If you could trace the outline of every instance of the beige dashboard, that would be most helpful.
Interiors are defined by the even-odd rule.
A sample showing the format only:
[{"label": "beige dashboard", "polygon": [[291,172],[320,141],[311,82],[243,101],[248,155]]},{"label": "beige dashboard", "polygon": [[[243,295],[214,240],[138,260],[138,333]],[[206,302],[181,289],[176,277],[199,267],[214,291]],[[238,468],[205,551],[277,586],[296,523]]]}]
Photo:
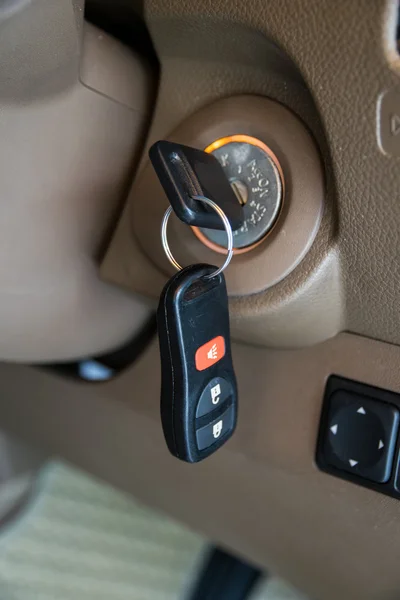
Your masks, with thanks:
[{"label": "beige dashboard", "polygon": [[[224,545],[287,579],[316,599],[394,599],[400,590],[400,501],[320,472],[314,461],[325,382],[333,374],[400,393],[400,237],[400,128],[395,117],[400,117],[400,63],[396,47],[398,4],[395,0],[251,0],[247,2],[160,0],[79,2],[35,0],[16,2],[13,9],[0,8],[0,110],[2,195],[0,273],[0,424],[5,430],[70,461],[172,515]],[[154,307],[171,270],[160,247],[159,226],[167,201],[148,162],[147,150],[156,139],[168,139],[202,148],[220,137],[239,133],[260,138],[278,157],[285,179],[285,205],[272,234],[252,251],[235,257],[227,273],[235,361],[240,395],[239,425],[235,436],[218,454],[197,465],[186,465],[170,457],[164,442],[159,417],[159,356],[155,338],[136,362],[107,384],[90,384],[66,379],[37,365],[97,355],[122,345],[140,329]],[[199,261],[220,263],[222,257],[205,246],[189,229],[177,222],[172,224],[174,251],[183,264]],[[133,37],[138,23],[147,30],[154,54],[148,61]],[[117,23],[125,44],[101,29],[95,15]]]}]

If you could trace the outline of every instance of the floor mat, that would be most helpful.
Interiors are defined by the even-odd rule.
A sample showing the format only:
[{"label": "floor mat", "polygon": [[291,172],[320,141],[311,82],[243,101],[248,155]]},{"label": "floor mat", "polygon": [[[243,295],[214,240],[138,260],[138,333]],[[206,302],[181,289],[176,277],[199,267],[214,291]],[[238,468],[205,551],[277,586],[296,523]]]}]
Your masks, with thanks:
[{"label": "floor mat", "polygon": [[[183,600],[206,552],[207,542],[198,535],[173,521],[146,508],[115,490],[61,463],[54,463],[47,467],[40,481],[40,492],[18,520],[8,526],[0,536],[0,600]],[[279,581],[272,580],[262,584],[251,600],[302,600],[301,596]]]}]

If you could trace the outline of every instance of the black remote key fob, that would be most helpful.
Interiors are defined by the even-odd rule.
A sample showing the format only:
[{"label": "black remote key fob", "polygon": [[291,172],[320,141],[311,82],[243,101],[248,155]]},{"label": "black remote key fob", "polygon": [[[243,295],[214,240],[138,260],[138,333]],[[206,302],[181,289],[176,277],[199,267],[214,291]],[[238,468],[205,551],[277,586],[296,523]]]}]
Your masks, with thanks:
[{"label": "black remote key fob", "polygon": [[157,313],[162,375],[161,398],[161,414],[164,433],[169,450],[176,457],[187,462],[198,462],[213,453],[230,438],[235,428],[237,419],[237,387],[231,355],[227,290],[223,274],[210,278],[205,277],[216,271],[215,266],[197,264],[185,268],[170,279],[162,292]]}]

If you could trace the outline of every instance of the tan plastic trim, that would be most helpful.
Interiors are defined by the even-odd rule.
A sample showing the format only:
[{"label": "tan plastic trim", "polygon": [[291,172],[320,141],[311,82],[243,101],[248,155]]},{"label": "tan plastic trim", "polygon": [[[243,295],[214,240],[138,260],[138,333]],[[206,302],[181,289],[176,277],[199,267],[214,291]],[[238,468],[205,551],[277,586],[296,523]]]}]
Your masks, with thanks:
[{"label": "tan plastic trim", "polygon": [[3,426],[33,443],[44,445],[56,454],[131,494],[137,499],[187,524],[205,536],[292,582],[312,598],[327,600],[372,600],[397,598],[391,592],[400,589],[399,555],[400,551],[399,501],[317,471],[314,459],[323,392],[327,377],[333,373],[400,393],[400,348],[356,336],[343,334],[314,348],[292,351],[258,349],[247,345],[233,344],[233,356],[239,387],[240,406],[238,428],[234,436],[218,453],[198,465],[188,465],[170,456],[163,438],[159,412],[160,374],[158,345],[156,340],[138,362],[112,382],[90,386],[62,379],[43,371],[15,365],[0,365],[0,412]]},{"label": "tan plastic trim", "polygon": [[99,280],[98,260],[109,238],[137,162],[146,129],[146,119],[153,100],[151,78],[137,55],[102,31],[83,23],[83,5],[66,0],[33,0],[28,3],[20,3],[20,10],[6,14],[0,6],[0,171],[1,189],[0,240],[0,359],[35,362],[67,360],[108,351],[129,340],[149,317],[148,305],[115,285]]},{"label": "tan plastic trim", "polygon": [[[310,248],[319,228],[324,208],[324,182],[320,159],[311,136],[298,118],[279,104],[264,98],[240,96],[222,100],[197,112],[179,126],[169,137],[175,141],[196,147],[206,147],[215,140],[239,131],[253,133],[258,132],[256,137],[272,149],[283,169],[286,186],[286,202],[276,227],[266,241],[252,252],[235,257],[226,273],[229,294],[233,296],[245,296],[266,290],[288,276],[302,260]],[[147,256],[165,272],[169,274],[173,272],[163,252],[159,234],[159,225],[168,202],[149,162],[143,170],[132,195],[131,216],[132,229]],[[171,219],[172,247],[174,255],[182,265],[197,262],[215,263],[216,255],[197,240],[190,229],[176,219]],[[150,197],[152,202],[145,202]]]}]

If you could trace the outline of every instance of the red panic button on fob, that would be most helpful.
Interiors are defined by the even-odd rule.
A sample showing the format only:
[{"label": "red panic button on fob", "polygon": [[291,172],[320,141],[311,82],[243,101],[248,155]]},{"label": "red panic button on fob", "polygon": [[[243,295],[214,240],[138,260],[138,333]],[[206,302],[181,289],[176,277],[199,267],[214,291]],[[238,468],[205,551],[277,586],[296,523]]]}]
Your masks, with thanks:
[{"label": "red panic button on fob", "polygon": [[225,339],[221,336],[217,336],[208,342],[199,347],[196,352],[195,357],[195,361],[197,371],[202,371],[208,368],[218,362],[225,354]]}]

